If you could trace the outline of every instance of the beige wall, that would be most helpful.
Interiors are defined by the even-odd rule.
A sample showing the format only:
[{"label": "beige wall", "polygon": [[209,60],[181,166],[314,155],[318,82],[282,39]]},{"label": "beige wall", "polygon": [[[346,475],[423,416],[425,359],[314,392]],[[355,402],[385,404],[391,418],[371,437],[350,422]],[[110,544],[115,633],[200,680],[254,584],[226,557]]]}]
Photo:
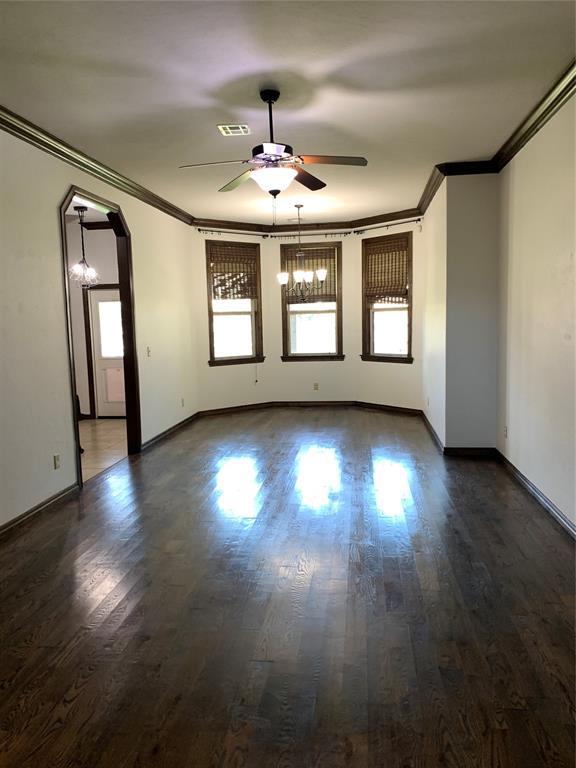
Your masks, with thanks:
[{"label": "beige wall", "polygon": [[446,317],[446,426],[445,445],[451,447],[492,447],[496,446],[498,394],[498,322],[499,206],[499,177],[495,174],[485,174],[447,177],[447,234]]},{"label": "beige wall", "polygon": [[447,291],[447,184],[444,180],[426,213],[424,224],[426,263],[425,274],[425,288],[423,312],[423,366],[422,370],[423,386],[423,410],[443,445],[446,438],[446,313]]},{"label": "beige wall", "polygon": [[[189,227],[1,131],[0,152],[2,175],[0,210],[1,265],[0,282],[1,343],[0,410],[1,490],[0,525],[71,485],[75,480],[73,429],[66,340],[66,326],[59,227],[59,205],[72,183],[121,205],[132,234],[135,290],[135,324],[140,373],[143,441],[148,439],[198,410],[196,379],[196,355],[189,287],[192,281]],[[61,454],[61,468],[54,471],[52,455]],[[146,358],[146,346],[151,346],[152,357]]]},{"label": "beige wall", "polygon": [[575,226],[575,103],[572,99],[522,150],[501,173],[501,235],[500,402],[498,444],[500,451],[575,523],[575,386],[574,371],[575,297],[574,274]]}]

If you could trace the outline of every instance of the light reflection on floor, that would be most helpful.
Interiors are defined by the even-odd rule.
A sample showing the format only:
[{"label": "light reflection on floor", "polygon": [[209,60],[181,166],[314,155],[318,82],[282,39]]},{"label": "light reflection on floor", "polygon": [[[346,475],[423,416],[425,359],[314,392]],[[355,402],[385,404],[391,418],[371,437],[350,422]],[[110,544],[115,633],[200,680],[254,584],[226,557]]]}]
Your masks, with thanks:
[{"label": "light reflection on floor", "polygon": [[406,504],[411,504],[413,500],[409,483],[409,472],[406,466],[401,462],[392,460],[388,458],[373,455],[372,463],[374,496],[377,510],[381,516],[394,520],[404,519],[404,509]]},{"label": "light reflection on floor", "polygon": [[220,510],[228,519],[245,520],[251,525],[258,514],[260,506],[258,499],[259,492],[262,484],[258,479],[258,468],[255,458],[247,456],[233,456],[220,459],[217,464],[218,469],[216,479],[217,504]]},{"label": "light reflection on floor", "polygon": [[[330,513],[337,511],[340,493],[342,489],[340,455],[335,448],[312,444],[299,449],[295,461],[295,487],[301,506],[317,512]],[[258,479],[258,462],[253,456],[226,456],[217,462],[216,485],[217,504],[220,511],[227,519],[243,521],[252,525],[260,510],[262,481]],[[405,507],[413,503],[409,480],[410,472],[403,462],[393,460],[386,456],[372,454],[372,476],[373,498],[378,514],[392,521],[404,520]]]},{"label": "light reflection on floor", "polygon": [[337,501],[337,495],[341,489],[341,472],[339,456],[336,449],[317,445],[310,445],[299,449],[296,459],[296,482],[295,487],[300,496],[301,504],[319,512],[330,505],[330,511],[336,511],[332,508]]}]

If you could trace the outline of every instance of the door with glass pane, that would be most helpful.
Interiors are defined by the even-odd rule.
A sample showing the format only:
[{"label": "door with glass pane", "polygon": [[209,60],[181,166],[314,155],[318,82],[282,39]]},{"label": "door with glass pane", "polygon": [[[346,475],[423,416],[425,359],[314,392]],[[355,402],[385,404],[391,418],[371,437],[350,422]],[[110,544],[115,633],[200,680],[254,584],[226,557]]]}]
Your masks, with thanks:
[{"label": "door with glass pane", "polygon": [[94,380],[96,399],[96,417],[122,417],[126,416],[124,381],[122,324],[119,291],[116,289],[90,290],[90,307],[92,334],[94,369]]}]

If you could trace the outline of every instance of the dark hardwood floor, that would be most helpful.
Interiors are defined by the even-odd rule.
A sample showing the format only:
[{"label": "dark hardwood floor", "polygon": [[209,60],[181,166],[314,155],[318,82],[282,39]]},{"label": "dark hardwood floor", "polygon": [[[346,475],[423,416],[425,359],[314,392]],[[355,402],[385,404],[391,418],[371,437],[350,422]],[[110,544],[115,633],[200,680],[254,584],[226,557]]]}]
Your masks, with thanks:
[{"label": "dark hardwood floor", "polygon": [[361,768],[533,768],[574,766],[574,552],[571,540],[542,508],[494,462],[442,458],[417,417],[347,409],[283,409],[204,418],[138,457],[123,461],[87,484],[81,498],[26,523],[0,540],[1,659],[0,664],[0,767],[5,768],[209,768]]}]

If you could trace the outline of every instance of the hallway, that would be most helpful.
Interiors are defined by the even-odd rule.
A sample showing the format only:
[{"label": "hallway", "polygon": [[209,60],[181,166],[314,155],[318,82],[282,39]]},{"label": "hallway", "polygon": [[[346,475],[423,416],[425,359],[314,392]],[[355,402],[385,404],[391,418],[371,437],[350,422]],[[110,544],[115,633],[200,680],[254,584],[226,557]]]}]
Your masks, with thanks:
[{"label": "hallway", "polygon": [[84,419],[79,421],[80,443],[85,452],[81,455],[82,473],[84,482],[105,470],[127,456],[126,419],[109,419],[103,418],[101,419]]}]

